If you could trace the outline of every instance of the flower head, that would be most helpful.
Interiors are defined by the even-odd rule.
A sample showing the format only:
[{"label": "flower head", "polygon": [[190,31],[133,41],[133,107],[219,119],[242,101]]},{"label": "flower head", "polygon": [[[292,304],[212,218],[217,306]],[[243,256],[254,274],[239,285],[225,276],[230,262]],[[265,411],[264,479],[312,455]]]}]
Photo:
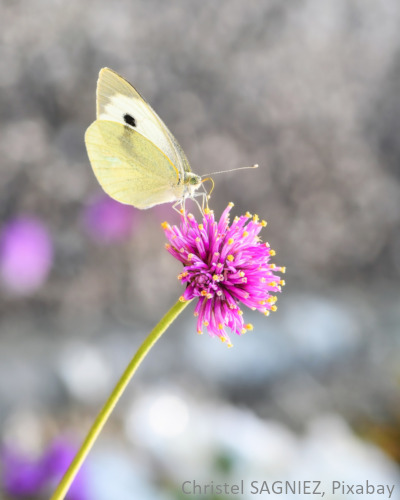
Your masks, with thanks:
[{"label": "flower head", "polygon": [[31,216],[21,216],[10,220],[3,226],[0,237],[0,281],[3,287],[9,292],[16,295],[26,295],[32,293],[42,285],[48,276],[53,260],[53,244],[48,230],[42,221]]},{"label": "flower head", "polygon": [[83,226],[91,238],[96,242],[104,245],[121,242],[128,239],[133,231],[135,223],[135,209],[131,206],[119,203],[106,195],[100,195],[89,202],[83,213]]},{"label": "flower head", "polygon": [[[16,448],[4,447],[0,452],[0,489],[6,493],[8,498],[36,498],[47,497],[55,482],[59,481],[62,476],[67,469],[74,456],[76,450],[66,439],[59,439],[51,443],[41,456],[35,457],[31,457]],[[83,468],[78,475],[70,490],[69,494],[67,498],[71,500],[85,500],[89,498],[88,489],[88,474]]]},{"label": "flower head", "polygon": [[280,292],[284,282],[274,273],[285,272],[285,267],[278,267],[269,260],[275,253],[267,243],[263,243],[258,236],[262,228],[266,226],[266,221],[260,221],[257,215],[248,214],[235,218],[230,226],[229,213],[234,204],[230,203],[217,223],[211,210],[205,211],[202,223],[198,224],[192,214],[182,213],[180,226],[171,226],[167,223],[162,224],[169,242],[166,246],[167,250],[176,258],[183,263],[184,269],[177,277],[188,286],[180,299],[184,301],[199,297],[194,313],[197,318],[197,329],[200,334],[205,326],[211,336],[217,336],[231,346],[226,328],[239,335],[253,329],[252,325],[244,323],[242,311],[239,306],[240,302],[254,310],[258,310],[267,315],[278,308],[275,304],[277,298],[273,293]]}]

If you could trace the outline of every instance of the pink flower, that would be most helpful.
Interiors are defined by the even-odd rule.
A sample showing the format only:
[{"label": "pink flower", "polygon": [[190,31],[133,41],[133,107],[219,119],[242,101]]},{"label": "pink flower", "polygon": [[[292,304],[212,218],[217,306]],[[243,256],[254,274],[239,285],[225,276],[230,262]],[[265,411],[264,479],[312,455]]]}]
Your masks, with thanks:
[{"label": "pink flower", "polygon": [[278,308],[275,304],[277,298],[273,293],[280,292],[284,282],[275,272],[285,272],[285,267],[278,267],[269,260],[276,252],[271,249],[268,243],[263,243],[258,236],[262,228],[266,226],[266,221],[259,221],[258,216],[249,214],[235,218],[230,226],[229,221],[229,213],[234,204],[230,203],[223,213],[219,222],[215,221],[213,212],[209,210],[205,211],[202,223],[198,224],[192,214],[182,213],[180,227],[162,223],[166,236],[170,243],[166,245],[167,250],[177,259],[183,263],[184,268],[177,278],[188,285],[180,300],[185,301],[199,297],[194,313],[197,318],[197,331],[201,334],[204,325],[212,337],[216,335],[230,347],[231,343],[226,328],[239,335],[253,329],[252,324],[244,324],[242,311],[239,306],[241,302],[253,310],[258,310],[266,315]]},{"label": "pink flower", "polygon": [[83,215],[83,224],[90,237],[96,242],[102,244],[107,244],[118,243],[126,240],[130,237],[135,225],[135,210],[132,206],[124,205],[115,201],[106,195],[101,195],[91,200],[85,208]]},{"label": "pink flower", "polygon": [[21,216],[7,222],[2,229],[0,239],[0,280],[5,288],[11,293],[17,295],[26,295],[32,293],[42,285],[48,276],[53,260],[53,244],[47,228],[40,220],[31,216]]}]

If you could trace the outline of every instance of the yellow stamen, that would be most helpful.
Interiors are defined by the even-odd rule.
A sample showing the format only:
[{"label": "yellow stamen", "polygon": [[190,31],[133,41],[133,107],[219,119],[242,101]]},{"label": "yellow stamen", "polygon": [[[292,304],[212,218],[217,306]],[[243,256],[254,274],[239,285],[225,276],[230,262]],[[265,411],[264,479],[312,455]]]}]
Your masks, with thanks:
[{"label": "yellow stamen", "polygon": [[266,227],[267,225],[267,221],[263,220],[262,220],[260,224],[263,226],[261,227]]},{"label": "yellow stamen", "polygon": [[233,206],[234,208],[234,203],[233,202],[229,202],[228,205],[228,206],[232,208]]},{"label": "yellow stamen", "polygon": [[203,296],[206,296],[207,295],[207,291],[206,290],[203,290],[199,293]]},{"label": "yellow stamen", "polygon": [[227,346],[228,348],[232,348],[233,346],[233,344],[232,343],[228,343]]},{"label": "yellow stamen", "polygon": [[244,271],[240,271],[239,274],[239,276],[243,278],[244,276],[245,278],[245,274]]},{"label": "yellow stamen", "polygon": [[259,221],[259,217],[256,213],[253,217],[253,221],[257,223]]},{"label": "yellow stamen", "polygon": [[198,227],[200,230],[203,230],[204,228],[203,224],[199,224]]},{"label": "yellow stamen", "polygon": [[243,326],[247,329],[245,330],[252,331],[254,329],[253,325],[250,323]]},{"label": "yellow stamen", "polygon": [[234,260],[234,256],[230,254],[230,255],[227,256],[227,260],[231,262]]},{"label": "yellow stamen", "polygon": [[245,215],[247,218],[251,218],[252,216],[252,215],[248,210]]},{"label": "yellow stamen", "polygon": [[277,306],[276,305],[272,305],[271,307],[271,311],[275,312],[277,310]]},{"label": "yellow stamen", "polygon": [[233,238],[229,238],[228,241],[228,245],[232,245],[234,243],[234,239]]},{"label": "yellow stamen", "polygon": [[187,258],[189,261],[193,259],[194,255],[191,253],[189,254],[188,254]]},{"label": "yellow stamen", "polygon": [[180,296],[179,299],[180,302],[186,302],[186,299],[182,296]]},{"label": "yellow stamen", "polygon": [[281,266],[280,272],[285,273],[286,273],[286,268],[284,265],[282,268]]},{"label": "yellow stamen", "polygon": [[247,231],[243,231],[242,236],[243,238],[248,236],[249,233]]},{"label": "yellow stamen", "polygon": [[204,322],[203,320],[203,325],[207,327],[209,326],[209,322],[205,320]]},{"label": "yellow stamen", "polygon": [[276,251],[272,249],[269,250],[269,255],[271,256],[275,256],[276,255]]},{"label": "yellow stamen", "polygon": [[165,229],[169,228],[169,223],[165,221],[166,222],[161,223],[162,228]]},{"label": "yellow stamen", "polygon": [[200,335],[204,334],[203,333],[203,331],[201,330],[197,330],[197,333]]},{"label": "yellow stamen", "polygon": [[223,330],[224,327],[223,326],[220,322],[218,325],[218,329]]},{"label": "yellow stamen", "polygon": [[280,280],[279,283],[282,287],[283,286],[286,284],[285,281],[286,280]]},{"label": "yellow stamen", "polygon": [[204,210],[205,215],[206,214],[210,214],[211,212],[211,211],[207,206]]},{"label": "yellow stamen", "polygon": [[272,287],[276,287],[277,285],[278,284],[274,281],[273,281],[268,284]]},{"label": "yellow stamen", "polygon": [[212,294],[211,293],[207,293],[206,297],[207,299],[211,299],[212,298]]},{"label": "yellow stamen", "polygon": [[264,313],[265,316],[269,316],[270,315],[270,311],[268,310],[267,309]]},{"label": "yellow stamen", "polygon": [[166,242],[165,247],[167,250],[171,248],[171,246],[168,242],[167,244]]}]

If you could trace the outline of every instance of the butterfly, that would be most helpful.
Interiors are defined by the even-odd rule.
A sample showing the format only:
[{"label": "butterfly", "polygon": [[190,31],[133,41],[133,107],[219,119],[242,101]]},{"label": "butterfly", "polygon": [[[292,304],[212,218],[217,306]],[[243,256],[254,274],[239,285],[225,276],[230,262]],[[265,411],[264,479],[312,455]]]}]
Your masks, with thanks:
[{"label": "butterfly", "polygon": [[101,68],[97,84],[97,108],[96,119],[88,128],[85,134],[85,142],[88,154],[95,176],[106,193],[119,202],[132,205],[140,209],[146,209],[162,203],[175,202],[175,206],[188,198],[199,196],[207,197],[207,192],[196,192],[202,184],[202,178],[192,172],[187,157],[175,138],[161,119],[135,88],[122,77],[109,68]]}]

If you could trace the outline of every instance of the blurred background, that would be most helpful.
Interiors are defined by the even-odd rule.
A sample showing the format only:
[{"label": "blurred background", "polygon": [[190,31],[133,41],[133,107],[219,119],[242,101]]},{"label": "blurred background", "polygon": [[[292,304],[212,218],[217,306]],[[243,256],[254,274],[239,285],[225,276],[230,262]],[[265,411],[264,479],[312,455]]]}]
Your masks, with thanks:
[{"label": "blurred background", "polygon": [[275,313],[269,317],[245,312],[255,328],[249,335],[232,339],[234,347],[229,350],[215,339],[197,335],[191,304],[150,353],[114,412],[68,498],[75,500],[182,499],[181,483],[188,480],[211,482],[321,480],[327,487],[325,498],[331,498],[330,481],[397,485],[391,498],[400,498],[399,468],[400,456],[400,288],[400,4],[395,0],[287,0],[201,0],[118,0],[112,1],[2,0],[0,4],[0,294],[0,473],[3,499],[46,499],[120,374],[146,335],[183,292],[176,278],[181,266],[165,251],[161,221],[178,222],[170,204],[143,211],[117,204],[103,194],[90,167],[83,140],[85,130],[95,118],[95,90],[99,70],[106,65],[121,74],[144,95],[181,143],[197,175],[259,163],[259,169],[216,176],[211,205],[218,216],[230,200],[235,202],[234,215],[249,211],[269,221],[262,235],[276,251],[275,263],[287,266],[286,283]]}]

